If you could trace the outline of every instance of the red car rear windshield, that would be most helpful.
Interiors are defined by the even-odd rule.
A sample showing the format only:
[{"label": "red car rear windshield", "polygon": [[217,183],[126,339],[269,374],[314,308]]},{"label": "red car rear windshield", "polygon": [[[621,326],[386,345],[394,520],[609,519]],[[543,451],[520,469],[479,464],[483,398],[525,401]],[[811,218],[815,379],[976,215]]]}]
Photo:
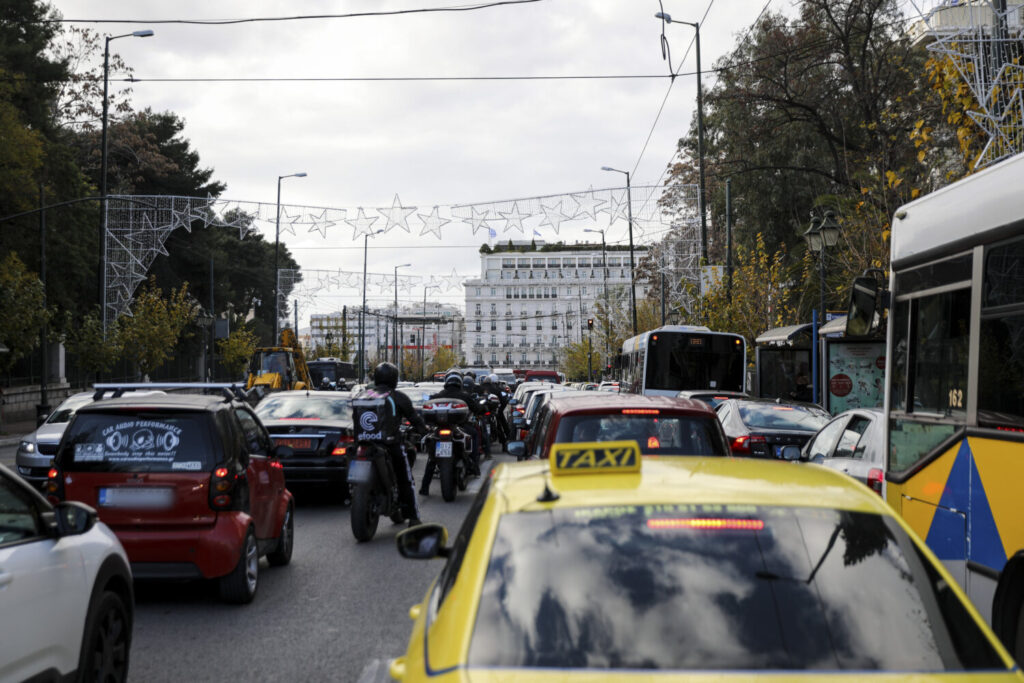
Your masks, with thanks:
[{"label": "red car rear windshield", "polygon": [[209,415],[202,412],[148,412],[99,412],[79,413],[62,440],[56,459],[59,466],[66,471],[94,472],[198,472],[211,470],[218,458],[213,445]]},{"label": "red car rear windshield", "polygon": [[656,410],[637,410],[631,413],[628,409],[616,414],[596,414],[566,415],[560,419],[555,439],[556,443],[603,441],[634,440],[638,442],[643,453],[649,455],[724,455],[728,452],[715,417],[662,414]]}]

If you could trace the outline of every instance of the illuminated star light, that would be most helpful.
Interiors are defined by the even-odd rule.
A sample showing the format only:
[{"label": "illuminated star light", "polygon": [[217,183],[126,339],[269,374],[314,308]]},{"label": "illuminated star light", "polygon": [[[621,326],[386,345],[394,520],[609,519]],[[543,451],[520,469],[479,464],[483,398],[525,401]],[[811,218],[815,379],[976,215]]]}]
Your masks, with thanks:
[{"label": "illuminated star light", "polygon": [[471,216],[463,219],[470,224],[474,236],[479,229],[487,227],[487,222],[489,219],[490,209],[487,209],[482,212],[478,213],[475,206],[470,206]]},{"label": "illuminated star light", "polygon": [[517,202],[514,202],[512,212],[498,212],[506,221],[506,222],[503,232],[508,232],[513,228],[518,228],[520,233],[524,233],[523,220],[525,218],[529,218],[530,214],[523,214],[519,211]]},{"label": "illuminated star light", "polygon": [[[311,211],[310,216],[313,221],[313,224],[307,232],[311,233],[317,231],[321,233],[323,238],[327,239],[327,229],[337,224],[336,222],[326,219],[327,208],[326,208],[321,211],[319,215],[314,215]],[[341,219],[344,220],[344,210],[342,210],[342,215]]]},{"label": "illuminated star light", "polygon": [[376,209],[386,220],[384,230],[385,234],[395,227],[400,227],[408,233],[410,232],[410,227],[408,223],[408,216],[416,211],[416,207],[402,207],[400,199],[397,193],[394,198],[393,204],[390,209]]},{"label": "illuminated star light", "polygon": [[595,198],[592,187],[586,192],[569,195],[576,201],[578,206],[573,218],[577,218],[583,215],[587,216],[596,221],[597,207],[607,202]]},{"label": "illuminated star light", "polygon": [[443,280],[446,285],[446,291],[462,287],[462,283],[466,278],[457,273],[457,272],[454,268],[449,275],[439,279],[439,282]]},{"label": "illuminated star light", "polygon": [[439,217],[439,208],[436,204],[430,214],[416,214],[422,221],[424,225],[419,235],[435,234],[439,240],[442,239],[441,227],[452,221]]},{"label": "illuminated star light", "polygon": [[562,202],[559,198],[553,206],[549,206],[541,202],[541,207],[544,214],[544,218],[541,222],[538,227],[543,227],[545,224],[551,226],[556,234],[559,234],[560,225],[563,221],[570,220],[570,217],[561,212],[561,206]]},{"label": "illuminated star light", "polygon": [[373,234],[372,226],[381,219],[375,216],[371,218],[366,216],[362,207],[357,208],[357,214],[355,219],[345,219],[345,222],[352,226],[354,230],[353,236],[353,240],[363,236]]},{"label": "illuminated star light", "polygon": [[287,211],[287,207],[282,206],[281,209],[280,232],[289,232],[293,235],[296,235],[295,231],[294,224],[301,219],[301,213],[294,216],[290,216]]}]

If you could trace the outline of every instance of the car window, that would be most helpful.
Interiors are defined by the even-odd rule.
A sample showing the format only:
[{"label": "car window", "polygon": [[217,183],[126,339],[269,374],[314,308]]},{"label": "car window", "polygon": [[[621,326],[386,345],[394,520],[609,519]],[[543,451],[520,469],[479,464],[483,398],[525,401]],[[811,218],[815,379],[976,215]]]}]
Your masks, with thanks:
[{"label": "car window", "polygon": [[4,475],[0,475],[0,546],[19,542],[36,537],[41,535],[42,531],[37,509],[26,492],[19,486]]},{"label": "car window", "polygon": [[719,421],[724,425],[731,418],[732,408],[731,404],[726,403],[717,408],[717,413]]},{"label": "car window", "polygon": [[349,396],[334,394],[330,392],[317,392],[317,394],[284,396],[276,397],[270,396],[257,405],[255,411],[259,418],[265,420],[300,419],[316,419],[346,421],[351,421],[352,417],[351,402]]},{"label": "car window", "polygon": [[709,506],[707,511],[689,506],[559,508],[504,515],[499,522],[482,588],[468,655],[469,667],[541,667],[555,669],[847,671],[876,670],[927,672],[1006,668],[967,609],[897,523],[878,514],[827,509],[772,506]]},{"label": "car window", "polygon": [[235,413],[238,419],[243,432],[244,437],[250,452],[266,452],[267,446],[269,446],[269,437],[265,436],[264,431],[256,418],[245,409],[235,409]]},{"label": "car window", "polygon": [[466,549],[488,495],[491,481],[489,476],[484,481],[471,506],[453,542],[447,561],[438,578],[437,584],[438,588],[437,607],[440,607],[451,588],[454,584],[464,558]]},{"label": "car window", "polygon": [[67,471],[119,472],[204,471],[212,467],[217,458],[207,413],[195,411],[149,411],[137,414],[127,411],[79,413],[62,442],[56,457],[61,467]]},{"label": "car window", "polygon": [[649,455],[725,455],[727,452],[714,418],[687,415],[648,414],[584,414],[563,416],[559,422],[555,443],[569,443],[630,440],[638,443],[643,453]]},{"label": "car window", "polygon": [[827,425],[812,439],[807,448],[808,455],[813,458],[818,455],[826,457],[830,457],[837,441],[843,432],[843,428],[848,418],[844,416],[835,419]]},{"label": "car window", "polygon": [[738,404],[737,409],[744,424],[753,429],[779,429],[798,430],[816,432],[831,419],[831,415],[825,411],[817,408],[799,405],[791,405],[771,403],[754,403],[746,402]]},{"label": "car window", "polygon": [[68,422],[78,409],[92,401],[91,397],[72,397],[62,403],[58,407],[46,420],[46,424],[63,424]]},{"label": "car window", "polygon": [[858,447],[870,425],[870,419],[855,414],[850,420],[839,439],[834,456],[838,458],[859,458],[863,456],[864,451],[866,444]]}]

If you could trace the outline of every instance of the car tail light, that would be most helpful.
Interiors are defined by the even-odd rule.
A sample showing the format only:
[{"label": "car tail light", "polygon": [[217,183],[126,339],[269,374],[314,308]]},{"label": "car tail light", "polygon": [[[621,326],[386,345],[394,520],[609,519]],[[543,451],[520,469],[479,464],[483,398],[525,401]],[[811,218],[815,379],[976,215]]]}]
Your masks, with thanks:
[{"label": "car tail light", "polygon": [[765,525],[763,520],[757,519],[715,518],[652,518],[647,520],[647,527],[654,530],[663,529],[691,529],[714,530],[763,530]]},{"label": "car tail light", "polygon": [[52,503],[56,503],[64,500],[64,489],[60,471],[55,467],[51,467],[48,471],[47,476],[47,480],[43,487],[47,498]]},{"label": "car tail light", "polygon": [[212,472],[210,483],[210,506],[214,509],[236,509],[241,502],[236,494],[238,486],[239,475],[231,472],[227,467],[218,467]]},{"label": "car tail light", "polygon": [[750,454],[750,436],[739,436],[733,440],[730,446],[732,452],[742,454]]},{"label": "car tail light", "polygon": [[348,435],[342,435],[336,443],[334,448],[331,453],[332,456],[346,456],[348,452],[348,449],[354,441],[353,437]]},{"label": "car tail light", "polygon": [[274,459],[269,461],[269,467],[276,469],[280,469],[283,470],[283,465],[279,460]]},{"label": "car tail light", "polygon": [[623,409],[621,414],[628,415],[656,415],[660,414],[660,409]]},{"label": "car tail light", "polygon": [[650,436],[647,441],[647,448],[652,449],[656,449],[660,448],[660,442],[658,438],[654,436]]},{"label": "car tail light", "polygon": [[867,477],[867,484],[872,490],[881,496],[882,494],[884,478],[884,471],[878,468],[873,468],[869,470]]}]

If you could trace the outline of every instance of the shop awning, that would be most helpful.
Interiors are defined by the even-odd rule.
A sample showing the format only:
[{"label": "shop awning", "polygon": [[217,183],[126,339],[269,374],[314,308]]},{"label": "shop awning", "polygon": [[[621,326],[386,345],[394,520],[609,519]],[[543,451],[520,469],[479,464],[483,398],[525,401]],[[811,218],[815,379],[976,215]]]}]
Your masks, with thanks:
[{"label": "shop awning", "polygon": [[786,346],[793,345],[796,341],[806,342],[810,342],[810,337],[812,325],[809,323],[770,329],[756,338],[755,343],[759,345],[773,345]]}]

